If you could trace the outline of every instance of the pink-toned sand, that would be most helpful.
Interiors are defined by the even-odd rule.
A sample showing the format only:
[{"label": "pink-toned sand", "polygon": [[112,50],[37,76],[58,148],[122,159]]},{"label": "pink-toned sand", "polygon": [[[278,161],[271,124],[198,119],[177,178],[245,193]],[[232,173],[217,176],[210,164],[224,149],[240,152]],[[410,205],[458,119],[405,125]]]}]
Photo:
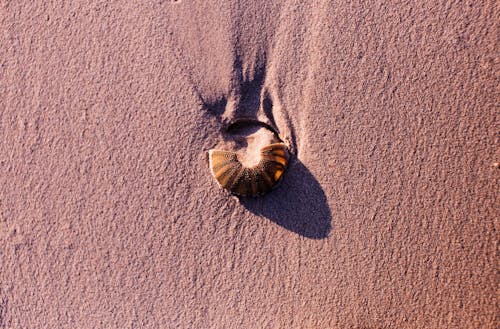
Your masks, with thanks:
[{"label": "pink-toned sand", "polygon": [[[499,169],[492,165],[500,160],[498,3],[488,1],[232,1],[89,1],[0,0],[0,328],[498,328],[498,289]],[[227,122],[246,116],[275,125],[295,153],[281,186],[265,197],[242,201],[219,189],[208,168],[207,151],[221,142]]]}]

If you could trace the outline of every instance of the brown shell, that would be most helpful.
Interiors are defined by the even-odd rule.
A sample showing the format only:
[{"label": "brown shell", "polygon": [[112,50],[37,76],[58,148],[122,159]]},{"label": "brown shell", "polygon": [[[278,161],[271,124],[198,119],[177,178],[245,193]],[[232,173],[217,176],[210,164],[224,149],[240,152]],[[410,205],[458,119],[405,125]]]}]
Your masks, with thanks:
[{"label": "brown shell", "polygon": [[249,196],[253,197],[267,193],[275,187],[281,178],[288,165],[289,155],[287,147],[284,143],[274,143],[262,148],[260,152],[260,160],[258,164],[249,168],[242,165],[235,152],[219,150],[210,150],[209,154],[210,168],[212,173],[219,185],[234,194],[242,196]]}]

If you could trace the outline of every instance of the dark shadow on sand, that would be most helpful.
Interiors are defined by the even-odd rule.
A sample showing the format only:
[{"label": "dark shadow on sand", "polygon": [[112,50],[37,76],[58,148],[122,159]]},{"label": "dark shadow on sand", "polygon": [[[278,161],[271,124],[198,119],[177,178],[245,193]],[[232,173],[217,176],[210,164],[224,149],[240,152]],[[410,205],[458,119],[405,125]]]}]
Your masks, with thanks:
[{"label": "dark shadow on sand", "polygon": [[331,230],[331,223],[332,219],[331,214],[326,197],[319,183],[305,166],[299,161],[295,159],[289,166],[280,185],[270,193],[264,196],[256,198],[240,198],[241,204],[245,206],[251,212],[265,217],[285,228],[302,236],[313,239],[321,239],[326,238]]}]

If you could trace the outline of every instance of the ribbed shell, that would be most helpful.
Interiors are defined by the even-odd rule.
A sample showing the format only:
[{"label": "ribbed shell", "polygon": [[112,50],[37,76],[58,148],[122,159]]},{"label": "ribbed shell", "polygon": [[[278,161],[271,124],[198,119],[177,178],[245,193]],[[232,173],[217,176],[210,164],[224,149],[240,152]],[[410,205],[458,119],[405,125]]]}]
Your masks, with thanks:
[{"label": "ribbed shell", "polygon": [[258,164],[250,168],[244,167],[238,159],[235,152],[219,150],[210,150],[209,154],[210,168],[213,175],[221,187],[222,187],[237,195],[254,197],[268,192],[273,189],[279,181],[287,167],[289,158],[288,150],[284,143],[274,143],[262,148],[260,152],[261,159]]}]

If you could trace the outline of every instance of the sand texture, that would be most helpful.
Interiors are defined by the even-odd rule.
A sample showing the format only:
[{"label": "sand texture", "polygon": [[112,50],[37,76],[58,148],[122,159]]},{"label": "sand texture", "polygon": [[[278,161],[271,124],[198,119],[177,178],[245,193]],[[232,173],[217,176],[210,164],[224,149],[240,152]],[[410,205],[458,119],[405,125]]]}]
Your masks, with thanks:
[{"label": "sand texture", "polygon": [[[499,33],[500,11],[495,1],[321,1],[217,0],[93,1],[0,0],[0,328],[441,328],[498,328],[498,247],[500,170],[492,164],[500,161]],[[241,200],[218,187],[208,168],[207,151],[223,142],[226,125],[243,116],[275,126],[294,154],[280,186],[265,197]]]}]

